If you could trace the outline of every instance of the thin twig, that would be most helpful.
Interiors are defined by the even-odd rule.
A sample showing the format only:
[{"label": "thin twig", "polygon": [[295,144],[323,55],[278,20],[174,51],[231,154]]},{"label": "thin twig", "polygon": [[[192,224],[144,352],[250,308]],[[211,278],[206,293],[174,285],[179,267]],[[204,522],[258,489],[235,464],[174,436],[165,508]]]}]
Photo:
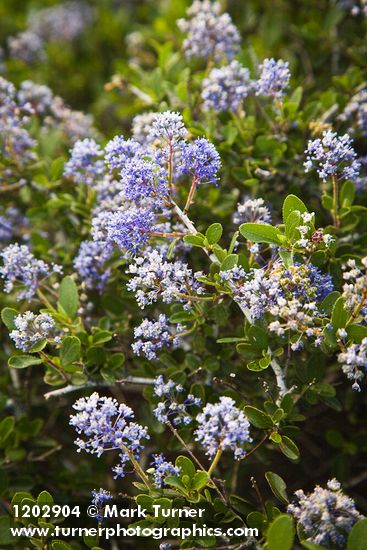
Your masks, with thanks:
[{"label": "thin twig", "polygon": [[90,388],[101,387],[108,387],[117,384],[126,385],[124,384],[139,385],[154,385],[154,379],[138,377],[128,377],[125,379],[117,380],[112,384],[102,380],[98,381],[90,381],[85,384],[81,385],[69,385],[59,389],[48,392],[44,394],[45,399],[47,400],[51,398],[66,395],[78,391]]}]

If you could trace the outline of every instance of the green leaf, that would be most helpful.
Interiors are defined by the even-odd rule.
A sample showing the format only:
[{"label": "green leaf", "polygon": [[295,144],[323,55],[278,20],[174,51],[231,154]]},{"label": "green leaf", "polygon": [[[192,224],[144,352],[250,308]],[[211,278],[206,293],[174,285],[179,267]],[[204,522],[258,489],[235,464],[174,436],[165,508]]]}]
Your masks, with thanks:
[{"label": "green leaf", "polygon": [[323,550],[326,548],[323,546],[321,546],[313,543],[309,541],[301,541],[301,545],[308,550]]},{"label": "green leaf", "polygon": [[288,458],[292,460],[296,460],[298,459],[300,455],[299,450],[297,446],[291,439],[286,436],[285,437],[283,434],[281,443],[279,445],[280,450],[282,451],[284,455]]},{"label": "green leaf", "polygon": [[362,339],[367,337],[367,328],[366,326],[358,325],[349,325],[346,330],[349,338],[354,339],[352,340],[356,343],[361,343]]},{"label": "green leaf", "polygon": [[219,223],[212,223],[214,224],[210,225],[205,234],[208,241],[211,245],[216,243],[219,242],[223,232],[223,228],[221,224]]},{"label": "green leaf", "polygon": [[52,544],[52,550],[72,550],[72,546],[62,541],[54,541]]},{"label": "green leaf", "polygon": [[346,180],[342,186],[340,193],[340,204],[342,208],[346,208],[351,206],[353,204],[355,196],[355,187],[352,181],[350,180]]},{"label": "green leaf", "polygon": [[339,297],[335,303],[332,313],[331,320],[332,325],[335,330],[345,327],[347,323],[349,315],[347,310],[344,307],[344,301],[343,297]]},{"label": "green leaf", "polygon": [[367,532],[367,518],[366,518],[359,521],[355,524],[350,532],[347,543],[347,550],[366,550]]},{"label": "green leaf", "polygon": [[288,239],[291,240],[299,239],[300,237],[300,233],[298,229],[299,226],[302,225],[301,220],[301,215],[299,211],[295,210],[296,211],[293,211],[289,214],[285,223],[285,232]]},{"label": "green leaf", "polygon": [[321,307],[321,311],[325,312],[327,315],[331,315],[332,310],[335,303],[340,296],[340,293],[337,291],[333,291],[325,297],[321,304],[320,309]]},{"label": "green leaf", "polygon": [[284,249],[280,249],[279,252],[279,254],[282,259],[284,264],[287,268],[293,265],[293,253],[290,251]]},{"label": "green leaf", "polygon": [[300,199],[295,195],[291,194],[286,197],[283,203],[282,210],[283,222],[286,224],[288,216],[293,212],[297,211],[301,214],[309,212],[306,206],[301,199]]},{"label": "green leaf", "polygon": [[200,471],[195,474],[195,475],[192,481],[191,487],[195,490],[199,490],[205,487],[209,481],[209,477],[207,473],[208,472]]},{"label": "green leaf", "polygon": [[37,500],[37,504],[42,505],[46,505],[44,504],[51,505],[54,503],[54,500],[50,493],[46,491],[43,491],[38,495]]},{"label": "green leaf", "polygon": [[274,495],[281,501],[286,504],[289,502],[286,490],[286,484],[280,476],[275,473],[269,471],[265,473],[265,477]]},{"label": "green leaf", "polygon": [[239,229],[242,236],[248,240],[252,242],[259,243],[268,243],[276,245],[279,245],[280,243],[279,235],[281,235],[279,230],[275,227],[268,224],[252,223],[246,223],[241,225]]},{"label": "green leaf", "polygon": [[10,367],[19,369],[26,368],[33,365],[41,364],[42,360],[37,357],[30,355],[14,355],[9,358],[8,363]]},{"label": "green leaf", "polygon": [[195,246],[203,248],[204,246],[204,237],[200,235],[189,235],[184,237],[184,242],[193,246]]},{"label": "green leaf", "polygon": [[15,418],[11,416],[9,416],[5,418],[0,422],[0,443],[4,443],[14,429],[15,423]]},{"label": "green leaf", "polygon": [[66,336],[62,341],[60,352],[60,361],[62,366],[66,366],[71,364],[76,361],[80,358],[81,347],[81,343],[79,339],[75,336]]},{"label": "green leaf", "polygon": [[273,422],[270,416],[265,413],[259,409],[252,406],[245,406],[244,410],[246,415],[248,419],[252,425],[258,428],[264,429],[273,427]]},{"label": "green leaf", "polygon": [[284,514],[280,514],[271,524],[267,533],[267,550],[292,550],[294,539],[295,534],[294,523],[293,518]]},{"label": "green leaf", "polygon": [[179,468],[180,468],[180,474],[181,476],[186,475],[188,475],[191,480],[195,475],[197,473],[194,465],[190,459],[184,456],[180,455],[176,460],[175,462],[175,466]]},{"label": "green leaf", "polygon": [[79,300],[77,287],[74,281],[70,276],[65,276],[60,284],[59,301],[58,302],[62,309],[70,318],[75,318],[79,305]]},{"label": "green leaf", "polygon": [[236,254],[228,254],[224,259],[221,265],[221,270],[224,271],[232,269],[238,262],[238,255]]},{"label": "green leaf", "polygon": [[19,315],[19,312],[13,308],[5,307],[1,312],[1,318],[6,327],[10,330],[14,330],[16,327],[14,323],[15,318]]}]

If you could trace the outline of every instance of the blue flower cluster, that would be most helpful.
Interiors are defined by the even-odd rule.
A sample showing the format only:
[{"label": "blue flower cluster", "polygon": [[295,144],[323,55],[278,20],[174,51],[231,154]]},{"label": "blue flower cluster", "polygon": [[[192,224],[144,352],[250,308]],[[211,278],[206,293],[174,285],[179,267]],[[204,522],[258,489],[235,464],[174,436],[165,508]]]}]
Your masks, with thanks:
[{"label": "blue flower cluster", "polygon": [[229,397],[222,396],[217,403],[213,404],[209,403],[203,408],[202,412],[197,415],[196,420],[199,425],[194,433],[196,441],[200,442],[205,449],[208,456],[213,457],[219,449],[223,451],[228,450],[233,451],[235,460],[241,460],[246,454],[243,445],[252,441],[249,431],[250,424],[244,412],[237,408],[233,399]]},{"label": "blue flower cluster", "polygon": [[327,482],[327,488],[316,486],[312,493],[306,494],[302,489],[295,492],[296,501],[288,506],[288,513],[292,515],[299,523],[303,529],[307,540],[313,544],[320,545],[327,548],[336,546],[341,548],[345,548],[348,534],[355,523],[364,517],[356,510],[354,501],[342,493],[340,484],[335,478]]},{"label": "blue flower cluster", "polygon": [[106,268],[105,265],[110,258],[113,252],[113,248],[102,241],[92,240],[81,242],[81,244],[77,256],[74,258],[73,263],[74,267],[78,273],[80,278],[87,289],[95,289],[102,291],[104,288],[111,275],[111,270]]},{"label": "blue flower cluster", "polygon": [[55,327],[55,320],[48,314],[42,314],[36,315],[30,311],[26,311],[26,312],[15,317],[14,322],[16,329],[12,330],[9,335],[17,348],[25,352],[29,351],[37,344],[43,340],[48,338],[54,329]]},{"label": "blue flower cluster", "polygon": [[237,204],[237,211],[233,215],[233,223],[237,225],[244,223],[271,223],[271,214],[269,208],[265,204],[264,199],[260,198],[254,199],[246,197],[242,202]]},{"label": "blue flower cluster", "polygon": [[154,388],[154,395],[164,399],[163,401],[159,402],[153,413],[159,422],[166,423],[171,422],[175,427],[181,424],[186,425],[190,424],[192,420],[192,416],[188,411],[188,407],[197,406],[201,406],[201,400],[188,393],[183,400],[179,398],[185,391],[182,385],[176,383],[170,379],[166,382],[161,374],[155,379]]},{"label": "blue flower cluster", "polygon": [[222,67],[212,69],[207,77],[203,81],[201,98],[202,97],[205,110],[211,109],[217,112],[228,111],[236,111],[240,108],[243,101],[253,90],[253,84],[250,78],[249,70],[241,65],[238,61],[234,60],[231,63]]},{"label": "blue flower cluster", "polygon": [[31,299],[34,295],[44,279],[54,273],[62,273],[61,267],[55,264],[49,265],[42,260],[38,260],[31,252],[27,246],[15,243],[8,246],[0,252],[0,257],[3,264],[0,268],[0,277],[4,279],[4,292],[9,293],[16,289],[18,290],[17,300]]},{"label": "blue flower cluster", "polygon": [[173,333],[172,329],[168,322],[168,317],[164,314],[160,314],[157,320],[151,321],[148,319],[144,319],[140,325],[134,329],[135,342],[132,345],[132,349],[137,356],[143,355],[149,360],[157,359],[157,352],[166,347],[176,348],[180,344],[181,338],[181,334],[186,328],[178,322],[175,333]]},{"label": "blue flower cluster", "polygon": [[256,95],[268,97],[273,97],[274,99],[281,100],[289,83],[290,78],[289,63],[282,60],[277,60],[270,58],[263,61],[259,68],[260,74],[259,78],[256,82]]},{"label": "blue flower cluster", "polygon": [[71,151],[71,159],[65,164],[64,171],[64,176],[72,178],[77,183],[83,183],[92,187],[104,173],[105,169],[104,162],[101,158],[103,154],[102,150],[95,140],[86,138],[86,139],[77,141]]},{"label": "blue flower cluster", "polygon": [[139,305],[142,309],[161,298],[164,303],[170,303],[174,300],[178,302],[185,303],[187,308],[191,306],[190,297],[194,300],[195,296],[203,294],[205,291],[196,278],[203,274],[199,271],[193,275],[187,264],[179,260],[173,262],[166,260],[162,254],[156,250],[146,252],[145,256],[141,256],[134,258],[134,262],[129,265],[127,272],[133,276],[127,284],[127,288],[134,293],[137,301]]},{"label": "blue flower cluster", "polygon": [[83,435],[85,439],[78,438],[74,441],[78,448],[78,452],[82,451],[100,456],[105,452],[118,449],[120,462],[112,469],[115,473],[115,478],[124,476],[126,464],[133,458],[137,461],[143,448],[142,439],[150,439],[146,428],[132,421],[134,414],[131,408],[123,404],[119,404],[115,398],[101,397],[95,391],[91,396],[77,400],[72,407],[78,412],[70,417],[70,423],[79,435]]},{"label": "blue flower cluster", "polygon": [[[338,362],[342,364],[342,370],[349,380],[353,380],[353,389],[359,391],[361,390],[360,383],[366,376],[367,372],[367,338],[363,338],[360,344],[355,343],[348,346],[343,352],[338,355]],[[343,337],[343,333],[338,335]]]},{"label": "blue flower cluster", "polygon": [[352,145],[352,140],[348,134],[340,136],[330,130],[323,131],[323,137],[308,141],[308,146],[305,152],[306,156],[306,160],[304,163],[305,173],[315,168],[320,178],[324,181],[330,177],[335,177],[340,180],[357,180],[360,170],[360,164],[356,159],[357,155]]},{"label": "blue flower cluster", "polygon": [[221,162],[219,154],[213,144],[204,138],[200,138],[191,143],[183,145],[180,162],[178,169],[179,174],[189,175],[197,184],[212,183],[216,184],[218,181],[218,172],[221,166]]},{"label": "blue flower cluster", "polygon": [[104,509],[105,503],[113,498],[110,492],[102,488],[101,487],[98,491],[93,489],[92,494],[92,504],[97,507],[98,513],[94,516],[97,521],[102,523],[104,519],[103,511]]},{"label": "blue flower cluster", "polygon": [[238,51],[240,40],[240,35],[237,29],[232,22],[228,13],[220,13],[221,9],[219,2],[211,2],[211,0],[195,0],[187,11],[189,20],[181,19],[177,21],[180,30],[187,34],[183,43],[183,47],[186,57],[190,59],[195,57],[205,59],[212,59],[218,62],[224,58],[230,59],[234,57]]},{"label": "blue flower cluster", "polygon": [[162,488],[164,485],[164,481],[166,477],[171,475],[178,476],[180,472],[180,468],[174,466],[171,462],[166,459],[162,453],[153,455],[153,459],[150,465],[153,471],[153,477],[154,483],[157,488]]}]

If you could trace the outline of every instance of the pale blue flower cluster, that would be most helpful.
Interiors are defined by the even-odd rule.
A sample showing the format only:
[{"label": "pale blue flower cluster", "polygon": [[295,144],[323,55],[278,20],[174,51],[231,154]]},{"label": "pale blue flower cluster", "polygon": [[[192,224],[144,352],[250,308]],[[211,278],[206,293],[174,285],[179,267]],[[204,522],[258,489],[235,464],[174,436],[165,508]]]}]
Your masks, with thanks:
[{"label": "pale blue flower cluster", "polygon": [[183,122],[182,115],[176,112],[167,111],[162,113],[157,113],[153,120],[148,136],[152,139],[158,138],[164,142],[172,144],[178,142],[187,137],[188,132]]},{"label": "pale blue flower cluster", "polygon": [[138,204],[145,198],[152,198],[158,201],[159,205],[168,195],[168,178],[167,171],[155,163],[151,161],[143,159],[135,159],[135,158],[126,162],[124,167],[120,173],[122,182],[124,183],[124,191],[126,198]]},{"label": "pale blue flower cluster", "polygon": [[140,325],[134,329],[135,342],[132,344],[132,348],[135,354],[139,356],[143,355],[149,360],[153,360],[157,358],[157,353],[165,347],[168,348],[176,348],[180,343],[180,335],[186,328],[178,322],[174,333],[169,323],[168,319],[165,314],[160,314],[157,320],[151,321],[148,319],[144,319]]},{"label": "pale blue flower cluster", "polygon": [[348,134],[340,136],[335,132],[328,130],[323,132],[323,136],[314,140],[309,140],[307,149],[305,150],[306,160],[304,163],[305,172],[308,172],[315,168],[320,178],[324,181],[328,178],[335,177],[340,180],[357,180],[360,170],[360,164],[356,159],[357,155],[352,145],[352,140]]},{"label": "pale blue flower cluster", "polygon": [[243,101],[246,97],[252,93],[253,89],[253,83],[251,80],[249,70],[241,65],[236,59],[229,64],[218,68],[216,67],[211,70],[208,76],[203,80],[201,96],[206,110],[212,110],[217,112],[228,111],[236,111],[240,108]]},{"label": "pale blue flower cluster", "polygon": [[139,305],[142,309],[161,298],[164,303],[170,303],[174,300],[178,302],[185,303],[187,307],[191,307],[190,297],[203,294],[205,291],[196,278],[203,274],[199,271],[193,275],[192,271],[185,262],[180,260],[174,261],[169,261],[164,258],[163,254],[156,250],[148,251],[144,256],[135,257],[133,262],[128,267],[127,272],[133,276],[127,284],[127,288],[131,291],[135,293],[135,297]]},{"label": "pale blue flower cluster", "polygon": [[34,295],[44,279],[54,273],[62,273],[61,267],[55,264],[49,265],[42,260],[36,259],[27,246],[15,243],[8,246],[0,252],[0,258],[3,264],[0,268],[0,277],[4,279],[4,292],[9,293],[14,290],[18,290],[17,300],[31,299]]},{"label": "pale blue flower cluster", "polygon": [[259,68],[260,75],[256,83],[256,95],[260,96],[271,97],[278,100],[282,99],[289,83],[290,78],[289,63],[282,60],[277,60],[270,58],[263,61]]},{"label": "pale blue flower cluster", "polygon": [[116,478],[125,476],[125,468],[131,458],[139,459],[140,454],[144,447],[142,443],[142,439],[149,439],[147,428],[132,421],[134,414],[131,408],[124,404],[119,404],[116,399],[108,397],[101,397],[95,391],[91,396],[80,398],[72,407],[78,412],[70,417],[70,425],[74,427],[78,435],[82,435],[85,439],[78,438],[74,441],[78,448],[78,452],[82,451],[100,456],[105,452],[118,449],[120,462],[113,469]]},{"label": "pale blue flower cluster", "polygon": [[103,151],[94,139],[85,138],[84,140],[79,140],[75,143],[73,148],[70,152],[71,156],[69,160],[65,165],[63,175],[72,179],[77,183],[82,183],[89,186],[93,186],[102,177],[105,172],[105,167],[104,162],[102,159]]},{"label": "pale blue flower cluster", "polygon": [[153,479],[154,483],[157,488],[161,488],[165,485],[164,481],[167,476],[177,476],[180,472],[180,468],[173,465],[173,463],[167,460],[162,453],[153,455],[153,459],[150,465],[153,470]]},{"label": "pale blue flower cluster", "polygon": [[139,142],[133,139],[126,140],[123,136],[116,136],[111,140],[109,141],[105,147],[105,160],[111,171],[112,170],[122,170],[128,160],[140,158],[144,154],[145,150]]},{"label": "pale blue flower cluster", "polygon": [[307,540],[312,543],[318,545],[328,548],[332,548],[336,547],[345,548],[348,534],[351,530],[354,524],[363,517],[356,509],[354,501],[342,492],[340,483],[335,478],[327,482],[327,488],[316,486],[313,492],[306,494],[303,490],[299,490],[294,493],[296,498],[295,502],[289,505],[287,510],[299,523],[303,529]]},{"label": "pale blue flower cluster", "polygon": [[102,523],[104,519],[103,510],[104,512],[105,503],[113,498],[110,492],[102,488],[98,490],[92,490],[92,505],[97,506],[98,513],[94,516],[97,521]]},{"label": "pale blue flower cluster", "polygon": [[74,267],[78,273],[81,280],[88,289],[94,289],[103,290],[111,275],[111,270],[105,267],[106,262],[109,260],[113,252],[113,247],[102,241],[92,240],[81,242],[81,244],[77,256],[74,258],[73,263]]},{"label": "pale blue flower cluster", "polygon": [[80,36],[87,26],[92,22],[94,15],[93,11],[89,5],[82,1],[66,1],[64,3],[42,9],[31,13],[28,22],[28,26],[26,30],[8,39],[8,45],[11,57],[22,60],[25,64],[32,64],[46,59],[46,47],[48,42],[55,41],[64,41],[69,42]]},{"label": "pale blue flower cluster", "polygon": [[[169,378],[166,382],[161,374],[154,380],[154,395],[164,399],[160,401],[153,411],[153,413],[159,422],[166,423],[170,422],[175,426],[181,425],[181,424],[186,426],[192,422],[192,415],[188,412],[188,407],[197,406],[201,406],[201,400],[191,394],[185,395],[185,390],[181,384],[177,384]],[[183,399],[179,397],[182,395]]]},{"label": "pale blue flower cluster", "polygon": [[18,208],[14,207],[9,207],[4,210],[2,215],[0,215],[0,244],[10,240],[17,235],[23,236],[24,230],[28,229],[29,222],[27,218],[22,214]]},{"label": "pale blue flower cluster", "polygon": [[229,450],[233,451],[235,460],[240,460],[244,458],[246,454],[243,444],[252,442],[249,431],[250,424],[244,412],[239,409],[235,404],[234,400],[230,397],[222,396],[217,403],[213,404],[209,403],[203,408],[202,412],[197,415],[196,420],[199,426],[195,431],[195,440],[199,442],[205,448],[207,456],[212,457],[220,450],[224,451]]},{"label": "pale blue flower cluster", "polygon": [[32,150],[36,147],[36,142],[30,135],[26,127],[29,121],[29,113],[25,112],[19,108],[16,96],[16,90],[12,83],[0,76],[0,134],[2,138],[0,142],[0,152],[7,158],[13,161],[18,165],[23,166],[36,159],[36,153]]},{"label": "pale blue flower cluster", "polygon": [[221,13],[220,3],[209,0],[195,0],[187,11],[188,19],[181,19],[177,21],[179,27],[181,31],[187,34],[183,43],[183,47],[186,57],[190,59],[193,58],[212,59],[218,62],[224,58],[231,59],[235,56],[239,49],[240,39],[240,35],[237,29],[233,23],[228,13]]},{"label": "pale blue flower cluster", "polygon": [[184,145],[181,152],[181,157],[178,169],[178,173],[181,175],[189,175],[198,184],[212,183],[217,184],[218,180],[218,172],[221,166],[221,162],[219,154],[214,145],[204,138],[200,138],[191,143],[185,144]]},{"label": "pale blue flower cluster", "polygon": [[366,377],[367,371],[367,338],[363,338],[360,344],[355,343],[348,346],[343,352],[338,355],[338,362],[342,364],[343,373],[347,376],[348,379],[354,381],[352,388],[357,391],[361,391],[360,384],[362,380]]},{"label": "pale blue flower cluster", "polygon": [[[367,89],[363,89],[353,96],[348,103],[343,111],[339,116],[339,120],[344,121],[355,122],[356,129],[364,136],[367,136]],[[351,133],[355,131],[355,128],[351,127],[347,130]]]},{"label": "pale blue flower cluster", "polygon": [[32,113],[43,115],[50,111],[51,109],[54,98],[52,91],[48,86],[37,84],[30,80],[26,80],[21,83],[17,96],[20,107]]},{"label": "pale blue flower cluster", "polygon": [[16,329],[12,330],[9,335],[12,340],[14,341],[15,347],[25,352],[29,351],[37,344],[43,340],[49,338],[55,327],[55,320],[48,314],[41,314],[37,315],[30,311],[26,311],[26,312],[15,317],[14,322]]},{"label": "pale blue flower cluster", "polygon": [[233,224],[239,225],[243,223],[271,223],[271,213],[269,209],[265,204],[265,202],[263,198],[252,199],[246,196],[242,203],[237,203],[237,211],[233,215]]},{"label": "pale blue flower cluster", "polygon": [[19,60],[28,65],[32,65],[37,62],[45,60],[46,56],[44,48],[44,43],[40,36],[31,30],[26,30],[14,36],[9,37],[7,41],[9,52],[11,58]]},{"label": "pale blue flower cluster", "polygon": [[[320,307],[320,303],[333,289],[333,283],[329,274],[324,274],[316,267],[311,264],[296,264],[286,268],[282,262],[273,262],[270,269],[262,268],[251,268],[247,273],[243,268],[236,266],[230,270],[220,272],[220,280],[229,283],[235,301],[243,308],[248,311],[249,316],[253,319],[259,319],[269,314],[275,319],[268,324],[268,330],[282,336],[288,331],[298,331],[302,327],[301,333],[308,337],[316,338],[315,344],[319,345],[322,340],[322,326],[318,324],[317,320],[325,316]],[[301,349],[302,345],[301,341],[291,344],[294,351]]]}]

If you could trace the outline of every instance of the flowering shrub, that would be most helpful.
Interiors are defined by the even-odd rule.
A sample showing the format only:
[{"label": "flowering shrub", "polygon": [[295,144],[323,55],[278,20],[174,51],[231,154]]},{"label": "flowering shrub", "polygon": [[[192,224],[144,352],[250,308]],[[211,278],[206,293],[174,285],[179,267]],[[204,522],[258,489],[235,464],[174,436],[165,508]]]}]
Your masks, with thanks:
[{"label": "flowering shrub", "polygon": [[[362,550],[367,539],[365,454],[366,450],[367,333],[366,170],[367,89],[365,82],[365,3],[337,1],[302,7],[279,1],[279,13],[257,1],[221,3],[209,0],[128,3],[106,2],[70,1],[30,10],[20,27],[5,29],[0,81],[0,231],[1,334],[0,429],[2,515],[0,519],[0,548],[63,550],[90,548],[202,548],[288,550],[295,548]],[[67,502],[93,506],[96,525],[112,525],[104,510],[113,502],[122,507],[127,500],[147,512],[143,519],[125,517],[125,526],[167,529],[159,539],[55,536],[60,517],[18,516],[18,507]],[[127,19],[139,19],[142,28],[128,28],[123,53],[113,29]],[[51,66],[59,67],[63,48],[67,66],[73,67],[73,81],[59,84]],[[12,535],[11,528],[18,525],[46,528],[46,535]],[[84,87],[87,91],[80,104],[72,95]],[[194,527],[187,536],[171,529]],[[107,51],[102,62],[96,53]]]}]

